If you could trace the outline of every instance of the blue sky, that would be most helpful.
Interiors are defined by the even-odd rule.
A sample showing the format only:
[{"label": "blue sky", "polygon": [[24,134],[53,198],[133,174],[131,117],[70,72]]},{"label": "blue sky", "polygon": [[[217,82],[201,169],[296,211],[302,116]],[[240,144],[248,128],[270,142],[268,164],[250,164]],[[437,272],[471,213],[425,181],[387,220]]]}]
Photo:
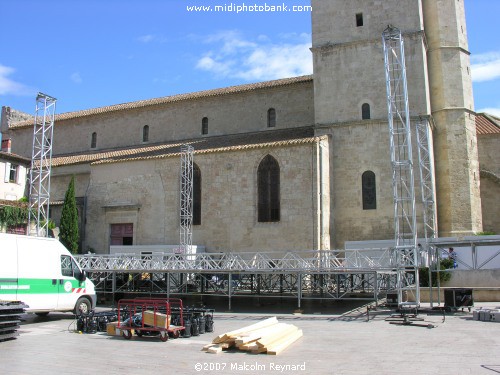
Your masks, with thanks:
[{"label": "blue sky", "polygon": [[[190,12],[185,8],[192,5],[230,5],[231,1],[219,0],[9,0],[0,0],[0,106],[8,106],[29,113],[34,113],[36,92],[41,91],[57,98],[57,113],[73,111],[151,98],[312,73],[311,44],[311,24],[309,12],[260,13],[212,12]],[[500,116],[500,43],[499,0],[465,0],[466,7],[476,110],[484,110]],[[286,5],[310,5],[309,0],[284,0]],[[283,4],[282,0],[266,0],[269,5]],[[243,0],[234,0],[233,4],[242,4]],[[257,0],[246,4],[264,4]]]}]

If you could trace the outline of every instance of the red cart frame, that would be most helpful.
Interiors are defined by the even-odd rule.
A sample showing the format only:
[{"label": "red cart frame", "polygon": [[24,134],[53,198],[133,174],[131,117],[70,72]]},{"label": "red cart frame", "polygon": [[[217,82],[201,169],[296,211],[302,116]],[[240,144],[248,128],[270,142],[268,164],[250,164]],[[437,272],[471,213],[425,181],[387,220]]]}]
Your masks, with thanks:
[{"label": "red cart frame", "polygon": [[[153,298],[137,298],[135,299],[122,299],[118,301],[118,326],[121,331],[122,336],[127,339],[131,339],[134,330],[139,337],[146,332],[158,332],[161,340],[166,342],[171,334],[174,339],[180,337],[180,332],[184,330],[183,309],[182,300],[177,298],[169,298],[165,299]],[[180,313],[180,326],[170,324],[170,318],[173,310]],[[143,312],[148,311],[153,313],[153,325],[145,324]],[[157,324],[157,320],[161,317],[157,314],[164,314],[167,316],[165,326]]]}]

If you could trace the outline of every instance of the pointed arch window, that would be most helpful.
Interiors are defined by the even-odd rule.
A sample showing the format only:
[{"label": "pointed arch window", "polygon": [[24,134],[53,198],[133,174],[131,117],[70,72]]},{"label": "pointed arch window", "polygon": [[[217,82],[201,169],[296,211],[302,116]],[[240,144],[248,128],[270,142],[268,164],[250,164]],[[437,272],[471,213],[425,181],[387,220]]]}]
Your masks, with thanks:
[{"label": "pointed arch window", "polygon": [[372,118],[371,117],[370,109],[370,105],[368,103],[364,103],[363,105],[362,103],[362,118],[363,120],[368,119]]},{"label": "pointed arch window", "polygon": [[267,118],[267,123],[268,127],[275,127],[276,125],[276,111],[274,108],[270,108],[268,109]]},{"label": "pointed arch window", "polygon": [[362,190],[363,210],[376,209],[376,180],[374,172],[370,171],[365,171],[362,175]]},{"label": "pointed arch window", "polygon": [[203,117],[202,122],[202,135],[204,135],[208,134],[208,119],[207,117]]},{"label": "pointed arch window", "polygon": [[91,148],[96,148],[97,146],[97,133],[95,132],[93,132],[91,136]]},{"label": "pointed arch window", "polygon": [[275,158],[268,154],[260,163],[258,169],[258,222],[276,222],[280,221],[280,170],[279,165]]},{"label": "pointed arch window", "polygon": [[199,167],[194,163],[193,166],[193,220],[192,225],[201,225],[201,172]]},{"label": "pointed arch window", "polygon": [[145,142],[149,142],[149,125],[145,125],[143,128],[142,137],[142,141]]}]

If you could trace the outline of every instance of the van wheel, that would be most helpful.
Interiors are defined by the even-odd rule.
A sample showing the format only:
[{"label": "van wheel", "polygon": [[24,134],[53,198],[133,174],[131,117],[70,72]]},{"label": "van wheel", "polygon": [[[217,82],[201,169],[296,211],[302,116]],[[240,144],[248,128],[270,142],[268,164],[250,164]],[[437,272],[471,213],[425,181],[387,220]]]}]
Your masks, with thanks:
[{"label": "van wheel", "polygon": [[77,302],[75,306],[75,310],[74,311],[75,315],[87,315],[90,313],[91,309],[92,306],[90,301],[86,298],[82,297]]}]

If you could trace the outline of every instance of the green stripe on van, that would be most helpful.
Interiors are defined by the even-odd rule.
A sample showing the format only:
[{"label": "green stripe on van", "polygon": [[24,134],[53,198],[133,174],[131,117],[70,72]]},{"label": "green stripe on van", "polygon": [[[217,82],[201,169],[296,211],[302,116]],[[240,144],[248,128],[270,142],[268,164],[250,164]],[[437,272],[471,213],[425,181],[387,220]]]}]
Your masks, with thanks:
[{"label": "green stripe on van", "polygon": [[[19,294],[38,294],[61,293],[71,293],[73,288],[77,288],[84,287],[84,282],[80,283],[79,281],[75,280],[56,279],[56,283],[53,285],[53,279],[41,279],[22,278],[18,279],[0,279],[0,296],[3,294],[12,294],[16,292]],[[60,284],[60,280],[62,280],[62,284]]]}]

